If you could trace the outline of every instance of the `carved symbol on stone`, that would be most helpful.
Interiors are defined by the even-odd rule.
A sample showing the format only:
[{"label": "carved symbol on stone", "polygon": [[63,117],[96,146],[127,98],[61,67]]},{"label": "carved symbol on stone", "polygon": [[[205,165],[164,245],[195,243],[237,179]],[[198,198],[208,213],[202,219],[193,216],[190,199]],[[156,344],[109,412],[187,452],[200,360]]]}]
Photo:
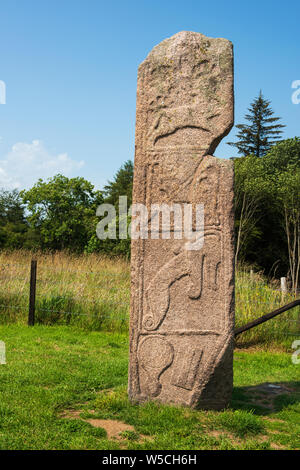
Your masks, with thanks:
[{"label": "carved symbol on stone", "polygon": [[154,398],[160,394],[162,386],[159,379],[163,372],[172,364],[174,356],[174,350],[172,345],[164,338],[157,336],[153,336],[147,337],[140,343],[138,350],[139,367],[141,367],[146,373],[147,378],[146,383],[146,393]]},{"label": "carved symbol on stone", "polygon": [[[189,350],[183,349],[185,350],[180,351],[180,358],[176,365],[177,366],[174,371],[171,383],[176,386],[188,390],[192,390],[194,386],[202,355],[203,351],[202,349]],[[181,373],[178,376],[178,371]]]},{"label": "carved symbol on stone", "polygon": [[214,262],[207,262],[206,272],[207,280],[207,286],[209,289],[217,291],[219,287],[218,283],[219,279],[219,274],[221,263],[221,262],[216,263]]},{"label": "carved symbol on stone", "polygon": [[191,299],[195,299],[200,298],[202,290],[203,274],[203,255],[200,256],[196,263],[191,257],[191,252],[183,251],[173,257],[170,262],[166,263],[157,274],[150,283],[147,289],[146,294],[148,306],[150,313],[144,317],[143,325],[146,330],[155,330],[161,325],[168,311],[170,303],[170,288],[175,282],[185,276],[189,276],[190,284],[190,289],[188,294]]},{"label": "carved symbol on stone", "polygon": [[219,204],[220,168],[207,159],[203,159],[199,165],[190,188],[190,199],[193,201],[198,201],[205,202],[205,226],[220,226],[220,217],[221,217]]},{"label": "carved symbol on stone", "polygon": [[180,131],[189,130],[196,130],[196,136],[198,137],[199,142],[201,142],[201,136],[204,133],[210,133],[210,130],[205,127],[207,123],[207,119],[204,113],[199,115],[199,106],[184,105],[179,107],[161,110],[157,110],[157,115],[150,129],[149,136],[149,143],[150,147],[155,146],[159,140],[162,146],[162,140],[164,140]]},{"label": "carved symbol on stone", "polygon": [[205,254],[204,265],[204,281],[206,289],[211,290],[218,291],[220,282],[220,276],[222,263],[221,260],[220,242],[221,240],[220,234],[215,230],[211,230],[207,233],[206,240],[207,246],[207,250]]}]

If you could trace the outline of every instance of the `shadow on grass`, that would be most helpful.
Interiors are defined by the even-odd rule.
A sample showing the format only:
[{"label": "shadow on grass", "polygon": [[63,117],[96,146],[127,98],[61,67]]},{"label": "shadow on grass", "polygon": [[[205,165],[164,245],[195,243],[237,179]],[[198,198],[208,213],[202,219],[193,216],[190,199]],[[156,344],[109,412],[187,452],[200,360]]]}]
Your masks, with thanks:
[{"label": "shadow on grass", "polygon": [[294,382],[285,382],[263,383],[258,385],[252,386],[234,387],[230,408],[234,410],[242,410],[251,411],[255,414],[263,416],[279,412],[288,406],[300,403],[300,381]]},{"label": "shadow on grass", "polygon": [[241,339],[236,339],[235,342],[235,349],[242,350],[246,350],[252,347],[257,347],[262,346],[266,343],[261,339],[260,338],[258,339],[254,339],[246,341]]}]

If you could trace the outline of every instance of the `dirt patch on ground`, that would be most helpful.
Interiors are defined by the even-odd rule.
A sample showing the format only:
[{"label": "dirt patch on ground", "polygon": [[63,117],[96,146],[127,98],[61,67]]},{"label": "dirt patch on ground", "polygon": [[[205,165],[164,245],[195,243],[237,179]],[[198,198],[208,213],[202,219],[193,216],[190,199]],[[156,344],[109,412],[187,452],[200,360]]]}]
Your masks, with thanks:
[{"label": "dirt patch on ground", "polygon": [[219,439],[224,437],[225,438],[230,439],[231,443],[235,445],[240,445],[242,441],[234,436],[234,435],[225,431],[217,430],[210,430],[206,432],[211,436],[219,440]]},{"label": "dirt patch on ground", "polygon": [[286,448],[284,446],[277,444],[273,442],[271,444],[271,448],[275,450],[285,450]]},{"label": "dirt patch on ground", "polygon": [[261,442],[265,442],[269,441],[271,449],[276,450],[280,450],[285,449],[284,447],[272,441],[272,436],[264,435],[263,436],[259,436],[258,439]]},{"label": "dirt patch on ground", "polygon": [[271,418],[267,416],[263,416],[265,417],[262,417],[262,419],[267,420],[267,421],[281,424],[284,423],[284,420],[283,420],[276,418]]},{"label": "dirt patch on ground", "polygon": [[130,431],[135,432],[135,428],[134,427],[123,422],[116,420],[112,420],[96,419],[90,418],[92,419],[87,419],[85,420],[93,426],[96,427],[100,427],[104,429],[107,433],[108,439],[120,439],[123,437],[119,434],[125,431]]},{"label": "dirt patch on ground", "polygon": [[[219,440],[223,438],[230,439],[231,442],[235,447],[242,446],[245,441],[245,439],[239,438],[228,432],[219,430],[210,430],[206,433],[213,437]],[[269,440],[270,447],[271,449],[276,450],[280,450],[284,449],[284,447],[276,443],[272,442],[272,436],[264,435],[260,435],[258,436],[254,436],[258,443],[259,442],[268,442]]]},{"label": "dirt patch on ground", "polygon": [[[80,416],[83,410],[67,410],[62,413],[61,417],[68,419],[80,419],[92,425],[93,427],[105,429],[108,439],[113,439],[122,440],[127,438],[122,435],[123,432],[130,432],[134,433],[138,436],[138,440],[149,439],[153,439],[149,436],[145,436],[137,433],[134,427],[121,421],[117,420],[104,419],[92,418],[83,418]],[[96,412],[93,410],[89,410],[88,413],[93,414]]]},{"label": "dirt patch on ground", "polygon": [[66,410],[61,414],[61,418],[72,419],[72,418],[75,419],[79,418],[81,420],[80,415],[82,412],[82,410]]}]

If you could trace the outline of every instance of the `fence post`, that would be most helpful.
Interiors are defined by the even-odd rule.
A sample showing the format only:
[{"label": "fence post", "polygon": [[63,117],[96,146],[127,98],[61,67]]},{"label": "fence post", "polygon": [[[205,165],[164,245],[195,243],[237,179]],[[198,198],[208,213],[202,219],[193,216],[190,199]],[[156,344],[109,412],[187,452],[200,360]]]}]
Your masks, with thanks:
[{"label": "fence post", "polygon": [[287,292],[287,284],[286,277],[281,277],[281,290],[282,294],[286,294]]},{"label": "fence post", "polygon": [[37,260],[32,259],[31,263],[30,282],[30,287],[29,304],[28,325],[29,326],[33,326],[35,322],[35,307],[36,289],[36,285],[37,265]]}]

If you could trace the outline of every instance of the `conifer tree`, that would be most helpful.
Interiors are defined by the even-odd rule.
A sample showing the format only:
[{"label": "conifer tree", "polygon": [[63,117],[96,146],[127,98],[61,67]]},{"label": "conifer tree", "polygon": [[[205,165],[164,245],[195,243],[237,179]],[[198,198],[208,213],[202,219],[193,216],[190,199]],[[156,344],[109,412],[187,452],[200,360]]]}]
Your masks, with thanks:
[{"label": "conifer tree", "polygon": [[261,91],[260,92],[259,96],[253,101],[248,109],[249,113],[245,115],[245,118],[250,124],[239,124],[235,127],[240,131],[237,134],[238,142],[228,142],[228,144],[237,148],[239,153],[245,156],[251,154],[261,157],[267,153],[269,149],[281,139],[282,130],[285,126],[277,122],[282,118],[272,116],[275,114],[270,106],[270,101],[264,98]]}]

